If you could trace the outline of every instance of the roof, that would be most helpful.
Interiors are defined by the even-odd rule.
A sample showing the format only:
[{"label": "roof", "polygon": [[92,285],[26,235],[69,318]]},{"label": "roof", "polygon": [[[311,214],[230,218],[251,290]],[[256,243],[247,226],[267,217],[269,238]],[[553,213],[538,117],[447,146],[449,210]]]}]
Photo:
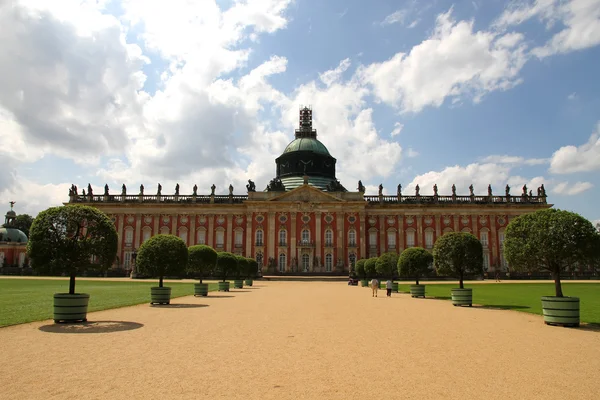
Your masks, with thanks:
[{"label": "roof", "polygon": [[[308,185],[319,189],[325,191],[328,184],[330,184],[332,180],[331,178],[320,177],[316,176],[308,176]],[[280,178],[285,187],[286,191],[292,190],[303,185],[304,181],[303,177],[297,176],[292,177],[286,177]]]},{"label": "roof", "polygon": [[289,143],[285,149],[283,153],[284,154],[297,151],[309,151],[317,153],[327,155],[331,155],[325,146],[325,145],[315,138],[306,138],[298,138]]},{"label": "roof", "polygon": [[27,236],[21,230],[14,228],[0,228],[0,235],[1,237],[0,241],[5,242],[9,241],[16,243],[22,243],[24,244],[28,242]]}]

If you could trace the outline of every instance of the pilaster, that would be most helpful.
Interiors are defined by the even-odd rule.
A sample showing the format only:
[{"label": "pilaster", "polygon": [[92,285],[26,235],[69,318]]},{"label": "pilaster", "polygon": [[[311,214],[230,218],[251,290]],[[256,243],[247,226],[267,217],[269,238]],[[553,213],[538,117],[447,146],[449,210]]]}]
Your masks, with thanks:
[{"label": "pilaster", "polygon": [[225,217],[227,217],[227,222],[225,235],[226,247],[226,251],[231,253],[232,249],[232,245],[233,219],[233,215],[229,214]]},{"label": "pilaster", "polygon": [[295,257],[297,261],[297,266],[298,264],[298,257],[296,253],[296,246],[297,240],[296,236],[297,228],[296,226],[297,222],[297,212],[295,211],[291,211],[290,214],[291,222],[290,245],[290,266],[293,258]]},{"label": "pilaster", "polygon": [[439,214],[437,214],[434,216],[435,220],[436,238],[436,242],[438,238],[441,237],[442,232],[441,229],[441,215]]},{"label": "pilaster", "polygon": [[404,224],[403,219],[404,221],[403,215],[399,215],[397,216],[398,236],[398,254],[399,254],[404,250],[405,246],[405,241]]},{"label": "pilaster", "polygon": [[171,234],[177,236],[179,236],[179,234],[177,230],[178,219],[178,215],[176,214],[172,214],[171,217]]},{"label": "pilaster", "polygon": [[214,248],[215,247],[214,238],[214,215],[210,214],[208,216],[207,214],[208,222],[208,230],[207,245]]},{"label": "pilaster", "polygon": [[359,241],[360,239],[360,258],[367,258],[366,247],[366,225],[365,227],[366,220],[366,216],[364,212],[360,212],[359,214],[360,224]]},{"label": "pilaster", "polygon": [[252,224],[252,213],[248,212],[246,215],[246,249],[245,256],[250,258],[251,257],[255,259],[255,257],[252,253],[252,243],[253,239]]},{"label": "pilaster", "polygon": [[192,215],[189,215],[188,219],[190,222],[190,228],[188,234],[188,240],[189,246],[192,246],[196,244],[197,237],[196,226],[196,222],[197,216],[194,214],[190,214]]},{"label": "pilaster", "polygon": [[451,215],[453,215],[453,219],[454,223],[453,222],[454,227],[454,229],[453,227],[454,232],[459,232],[459,217],[461,217],[457,214],[455,213]]},{"label": "pilaster", "polygon": [[423,218],[422,214],[418,214],[417,216],[416,214],[417,232],[417,246],[420,247],[424,248],[423,237],[422,216]]},{"label": "pilaster", "polygon": [[135,249],[139,249],[141,238],[141,224],[143,216],[143,215],[140,214],[138,212],[135,216],[136,221],[135,230],[134,247]]},{"label": "pilaster", "polygon": [[269,258],[275,258],[275,213],[269,210],[268,215],[268,233],[267,237],[268,255]]},{"label": "pilaster", "polygon": [[161,215],[159,214],[154,214],[153,217],[153,222],[154,220],[153,227],[153,234],[152,236],[158,235],[160,233],[159,230],[159,225],[161,217]]},{"label": "pilaster", "polygon": [[476,215],[471,215],[471,223],[472,231],[474,236],[479,239],[478,228],[478,216]]},{"label": "pilaster", "polygon": [[118,217],[118,223],[117,221],[118,227],[118,239],[119,237],[118,246],[118,254],[121,265],[122,267],[123,259],[122,249],[123,237],[123,236],[124,214],[119,214]]},{"label": "pilaster", "polygon": [[385,253],[386,249],[386,241],[385,220],[385,216],[383,215],[379,215],[379,236],[380,248],[379,255]]},{"label": "pilaster", "polygon": [[316,252],[315,256],[319,258],[320,261],[321,259],[321,264],[324,265],[324,260],[322,259],[321,252],[322,248],[321,247],[321,239],[322,235],[321,228],[321,222],[322,216],[320,211],[316,211],[315,214],[315,252]]},{"label": "pilaster", "polygon": [[492,255],[490,262],[492,266],[495,265],[499,268],[501,268],[500,263],[499,256],[497,239],[496,224],[496,215],[489,215],[490,225],[490,236],[489,240],[492,242],[487,244],[491,247]]}]

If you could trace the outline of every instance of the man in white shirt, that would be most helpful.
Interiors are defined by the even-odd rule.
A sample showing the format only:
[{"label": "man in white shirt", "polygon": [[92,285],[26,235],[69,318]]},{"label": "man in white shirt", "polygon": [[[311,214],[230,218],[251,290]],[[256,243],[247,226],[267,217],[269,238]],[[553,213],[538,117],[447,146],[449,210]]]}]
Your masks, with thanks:
[{"label": "man in white shirt", "polygon": [[392,280],[388,279],[386,283],[387,295],[387,297],[391,297],[392,287]]}]

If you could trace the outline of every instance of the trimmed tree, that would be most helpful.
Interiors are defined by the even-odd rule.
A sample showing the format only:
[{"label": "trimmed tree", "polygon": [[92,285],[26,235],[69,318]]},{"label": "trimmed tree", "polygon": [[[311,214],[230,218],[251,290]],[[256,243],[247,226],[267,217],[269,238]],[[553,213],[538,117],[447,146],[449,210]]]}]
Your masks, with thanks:
[{"label": "trimmed tree", "polygon": [[176,275],[183,272],[188,264],[188,250],[184,241],[180,238],[174,235],[166,234],[160,234],[150,238],[141,245],[138,251],[136,262],[136,266],[143,273],[159,278],[159,287],[163,288],[163,277],[169,275]]},{"label": "trimmed tree", "polygon": [[239,279],[241,277],[246,275],[248,270],[248,259],[245,257],[238,255],[237,257],[236,255],[237,261],[237,268],[235,272],[235,276]]},{"label": "trimmed tree", "polygon": [[433,262],[433,255],[422,247],[412,247],[404,250],[400,255],[398,259],[397,266],[398,272],[400,276],[411,277],[415,279],[416,285],[419,285],[419,279],[426,274],[430,264]]},{"label": "trimmed tree", "polygon": [[481,243],[475,236],[470,233],[460,232],[453,232],[442,235],[436,242],[433,249],[434,264],[438,275],[448,275],[453,276],[459,279],[460,290],[464,288],[463,280],[465,275],[473,273],[480,275],[483,271],[483,249]]},{"label": "trimmed tree", "polygon": [[251,258],[247,258],[247,263],[246,276],[249,280],[255,278],[258,271],[258,263],[255,259]]},{"label": "trimmed tree", "polygon": [[575,213],[557,209],[546,209],[519,216],[510,222],[506,230],[504,245],[504,255],[511,268],[516,270],[533,272],[539,270],[549,271],[555,283],[555,291],[556,297],[563,297],[560,277],[560,273],[571,267],[579,265],[594,265],[600,257],[600,235],[591,222]]},{"label": "trimmed tree", "polygon": [[373,257],[366,260],[364,266],[365,274],[367,278],[371,278],[375,276],[377,272],[376,267],[377,257]]},{"label": "trimmed tree", "polygon": [[199,276],[199,283],[202,283],[203,277],[212,274],[215,268],[217,260],[217,252],[212,247],[205,245],[195,245],[188,248],[188,270],[197,273]]},{"label": "trimmed tree", "polygon": [[397,267],[398,257],[397,253],[389,252],[388,253],[384,253],[376,259],[375,269],[380,276],[392,278]]},{"label": "trimmed tree", "polygon": [[356,274],[362,278],[362,279],[366,279],[365,263],[366,261],[365,259],[361,259],[356,262],[355,269]]},{"label": "trimmed tree", "polygon": [[32,267],[42,273],[64,273],[70,278],[69,287],[69,294],[75,294],[75,280],[76,276],[87,269],[98,268],[102,270],[108,269],[115,262],[118,245],[118,237],[114,224],[106,214],[96,208],[80,205],[69,205],[58,207],[53,207],[39,213],[31,225],[27,247],[27,251]]},{"label": "trimmed tree", "polygon": [[236,271],[238,265],[238,261],[236,256],[229,252],[217,252],[217,260],[216,271],[218,275],[222,278],[222,282],[225,282],[227,277],[228,276]]}]

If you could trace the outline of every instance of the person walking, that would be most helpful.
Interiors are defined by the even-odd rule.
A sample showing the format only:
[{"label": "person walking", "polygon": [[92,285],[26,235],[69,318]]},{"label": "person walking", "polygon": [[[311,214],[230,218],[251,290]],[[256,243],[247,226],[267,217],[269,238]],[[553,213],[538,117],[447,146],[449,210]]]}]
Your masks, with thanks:
[{"label": "person walking", "polygon": [[375,278],[374,277],[371,281],[372,295],[372,297],[377,297],[377,294],[379,286],[379,281]]},{"label": "person walking", "polygon": [[391,297],[392,289],[392,280],[390,279],[388,279],[386,283],[387,295],[387,297]]}]

